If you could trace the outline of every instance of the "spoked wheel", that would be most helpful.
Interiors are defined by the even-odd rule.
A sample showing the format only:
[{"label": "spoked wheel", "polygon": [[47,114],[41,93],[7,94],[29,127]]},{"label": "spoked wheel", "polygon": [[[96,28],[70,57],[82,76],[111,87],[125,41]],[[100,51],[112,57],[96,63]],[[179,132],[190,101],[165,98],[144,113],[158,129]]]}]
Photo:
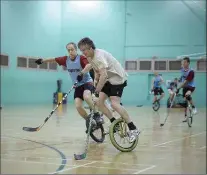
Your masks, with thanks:
[{"label": "spoked wheel", "polygon": [[189,107],[187,109],[187,122],[189,127],[192,127],[193,119],[192,109]]},{"label": "spoked wheel", "polygon": [[[91,138],[96,142],[101,143],[105,140],[105,135],[104,128],[102,124],[97,125],[94,119],[93,118],[90,134]],[[86,128],[90,127],[89,126],[90,119],[91,115],[86,121]]]},{"label": "spoked wheel", "polygon": [[112,123],[110,127],[109,132],[110,139],[114,147],[118,149],[120,151],[125,152],[129,152],[131,151],[137,146],[138,142],[138,137],[134,142],[130,143],[129,140],[129,138],[127,134],[127,131],[129,131],[127,123],[121,118],[119,118]]},{"label": "spoked wheel", "polygon": [[159,101],[155,101],[152,107],[154,111],[158,111],[160,107],[160,102]]}]

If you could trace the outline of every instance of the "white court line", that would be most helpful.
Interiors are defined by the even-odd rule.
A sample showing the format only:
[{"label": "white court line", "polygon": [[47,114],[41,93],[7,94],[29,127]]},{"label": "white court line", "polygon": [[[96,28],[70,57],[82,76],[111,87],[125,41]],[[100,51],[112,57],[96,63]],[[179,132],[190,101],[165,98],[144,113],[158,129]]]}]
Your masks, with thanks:
[{"label": "white court line", "polygon": [[132,165],[145,166],[152,166],[154,165],[148,164],[133,164],[121,162],[116,162],[102,161],[97,161],[97,162],[110,163],[119,164]]},{"label": "white court line", "polygon": [[63,169],[63,170],[50,173],[47,174],[56,174],[62,172],[63,172],[77,168],[86,166],[87,165],[92,164],[97,162],[98,161],[95,161],[81,165],[76,166],[69,168]]},{"label": "white court line", "polygon": [[153,166],[140,170],[132,174],[139,174],[146,171],[150,169],[152,169],[156,167],[154,164]]},{"label": "white court line", "polygon": [[162,143],[153,145],[155,147],[162,145],[163,145],[174,142],[182,140],[186,138],[189,138],[195,136],[200,135],[204,133],[207,133],[205,132],[207,131],[195,134],[188,136],[177,139],[172,140],[167,142]]},{"label": "white court line", "polygon": [[205,146],[201,147],[198,149],[205,149],[207,147]]},{"label": "white court line", "polygon": [[131,170],[132,171],[135,170],[134,171],[138,169],[124,169],[126,168],[120,169],[122,168],[116,167],[118,168],[107,167],[93,166],[84,166],[82,167],[91,168],[96,168],[100,169],[98,168],[105,169],[116,169],[121,171],[122,170],[122,171],[126,170],[130,170],[129,171]]}]

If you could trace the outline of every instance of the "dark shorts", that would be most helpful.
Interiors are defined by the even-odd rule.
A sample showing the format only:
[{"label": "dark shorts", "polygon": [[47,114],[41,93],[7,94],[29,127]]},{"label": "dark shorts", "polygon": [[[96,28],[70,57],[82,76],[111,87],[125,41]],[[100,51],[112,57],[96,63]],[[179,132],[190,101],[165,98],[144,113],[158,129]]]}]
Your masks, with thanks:
[{"label": "dark shorts", "polygon": [[161,88],[156,87],[158,88],[154,88],[154,93],[155,97],[156,95],[160,95],[164,93],[163,89],[160,87]]},{"label": "dark shorts", "polygon": [[91,93],[94,89],[94,87],[92,83],[86,83],[76,88],[75,89],[74,96],[74,100],[75,98],[79,98],[83,100],[84,100],[83,95],[84,91],[87,90],[91,91]]},{"label": "dark shorts", "polygon": [[192,87],[188,86],[190,87],[184,87],[183,90],[183,94],[182,94],[184,98],[186,96],[184,95],[188,92],[186,91],[191,91],[191,93],[194,92],[195,88],[196,87]]},{"label": "dark shorts", "polygon": [[123,97],[122,96],[124,87],[128,86],[127,85],[127,81],[126,80],[123,84],[115,85],[110,84],[112,83],[106,82],[105,84],[101,91],[101,92],[105,93],[108,97],[113,96]]}]

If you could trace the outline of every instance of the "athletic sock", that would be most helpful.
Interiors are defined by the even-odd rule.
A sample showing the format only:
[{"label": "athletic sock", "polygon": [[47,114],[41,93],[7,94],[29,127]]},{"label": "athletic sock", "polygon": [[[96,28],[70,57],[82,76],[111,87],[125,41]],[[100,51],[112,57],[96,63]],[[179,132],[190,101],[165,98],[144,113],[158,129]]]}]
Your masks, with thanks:
[{"label": "athletic sock", "polygon": [[114,117],[110,119],[110,121],[111,123],[116,120]]},{"label": "athletic sock", "polygon": [[128,126],[130,130],[134,130],[137,129],[133,122],[129,122],[131,123],[128,123]]}]

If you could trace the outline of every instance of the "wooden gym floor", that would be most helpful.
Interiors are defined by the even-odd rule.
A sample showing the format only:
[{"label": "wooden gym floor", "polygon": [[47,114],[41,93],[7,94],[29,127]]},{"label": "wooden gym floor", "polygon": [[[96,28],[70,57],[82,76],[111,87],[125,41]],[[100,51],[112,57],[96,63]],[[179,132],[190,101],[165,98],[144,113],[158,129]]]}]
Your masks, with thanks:
[{"label": "wooden gym floor", "polygon": [[[173,109],[167,122],[163,128],[159,128],[160,120],[164,120],[165,114],[165,107],[160,108],[159,112],[153,112],[152,107],[126,107],[132,118],[142,131],[138,145],[133,152],[127,153],[123,153],[116,150],[111,143],[108,134],[104,143],[100,144],[96,143],[90,138],[90,146],[87,158],[81,161],[76,161],[72,158],[74,153],[79,153],[84,145],[86,136],[85,131],[85,123],[75,110],[73,105],[62,106],[59,111],[55,114],[50,119],[39,132],[30,133],[22,130],[22,126],[27,126],[36,127],[40,125],[49,114],[53,106],[32,106],[4,107],[1,111],[1,173],[4,174],[49,174],[53,174],[57,173],[62,174],[155,174],[159,173],[166,174],[193,174],[206,174],[206,109],[198,109],[198,113],[194,118],[193,127],[189,128],[187,123],[182,123],[183,113],[181,109]],[[108,129],[109,123],[106,118],[105,128]]]}]

